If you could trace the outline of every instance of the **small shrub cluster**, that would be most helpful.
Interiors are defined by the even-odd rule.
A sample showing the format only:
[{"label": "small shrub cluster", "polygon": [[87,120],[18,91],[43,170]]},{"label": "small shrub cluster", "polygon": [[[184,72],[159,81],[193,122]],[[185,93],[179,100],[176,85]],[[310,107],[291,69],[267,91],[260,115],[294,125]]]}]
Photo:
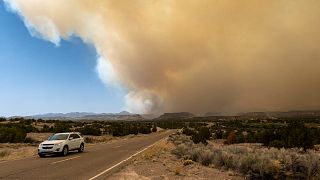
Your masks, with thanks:
[{"label": "small shrub cluster", "polygon": [[211,134],[209,130],[209,128],[208,128],[204,126],[205,127],[202,127],[198,130],[200,131],[195,132],[192,136],[192,139],[195,144],[196,142],[196,144],[201,142],[202,143],[206,144],[207,142],[207,140],[209,140],[211,136]]},{"label": "small shrub cluster", "polygon": [[85,137],[84,139],[85,143],[94,143],[96,141],[91,137]]},{"label": "small shrub cluster", "polygon": [[138,133],[145,134],[149,134],[157,131],[156,126],[155,124],[144,122],[112,122],[110,125],[109,129],[111,130],[108,132],[114,136],[123,136],[131,134],[137,135]]},{"label": "small shrub cluster", "polygon": [[157,132],[157,127],[155,126],[152,127],[152,132]]},{"label": "small shrub cluster", "polygon": [[26,131],[24,129],[13,127],[0,127],[0,143],[17,143],[24,142],[27,134],[26,135]]},{"label": "small shrub cluster", "polygon": [[101,131],[99,127],[90,125],[86,125],[83,127],[76,130],[78,131],[83,135],[90,135],[99,136],[101,135]]},{"label": "small shrub cluster", "polygon": [[31,144],[36,143],[40,143],[38,141],[31,137],[26,137],[24,141],[24,143],[29,143]]},{"label": "small shrub cluster", "polygon": [[196,142],[196,144],[201,142],[202,143],[206,144],[208,139],[210,139],[211,135],[209,128],[205,126],[201,126],[203,127],[198,127],[198,130],[196,130],[189,128],[183,128],[183,129],[182,133],[188,136],[191,136],[191,140],[192,139],[195,144]]},{"label": "small shrub cluster", "polygon": [[0,158],[10,155],[10,151],[6,149],[0,149]]},{"label": "small shrub cluster", "polygon": [[6,121],[6,118],[2,117],[0,117],[0,122],[2,122]]},{"label": "small shrub cluster", "polygon": [[71,125],[67,122],[62,121],[60,122],[56,122],[53,129],[54,133],[70,132]]},{"label": "small shrub cluster", "polygon": [[187,141],[185,137],[180,138],[176,137],[170,139],[176,144],[176,148],[171,152],[180,158],[189,159],[207,166],[212,165],[219,168],[235,170],[243,174],[248,175],[249,179],[320,179],[320,155],[311,150],[300,154],[297,149],[288,149],[264,148],[258,149],[233,145],[218,147],[212,145],[194,144],[191,140]]}]

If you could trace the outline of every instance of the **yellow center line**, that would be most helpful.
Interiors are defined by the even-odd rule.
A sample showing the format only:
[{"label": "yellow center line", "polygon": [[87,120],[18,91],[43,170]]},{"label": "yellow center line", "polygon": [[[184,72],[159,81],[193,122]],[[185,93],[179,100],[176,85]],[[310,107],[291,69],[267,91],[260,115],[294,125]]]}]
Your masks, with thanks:
[{"label": "yellow center line", "polygon": [[70,158],[58,161],[53,162],[50,164],[55,164],[63,162],[77,158],[82,157],[80,156],[77,156]]}]

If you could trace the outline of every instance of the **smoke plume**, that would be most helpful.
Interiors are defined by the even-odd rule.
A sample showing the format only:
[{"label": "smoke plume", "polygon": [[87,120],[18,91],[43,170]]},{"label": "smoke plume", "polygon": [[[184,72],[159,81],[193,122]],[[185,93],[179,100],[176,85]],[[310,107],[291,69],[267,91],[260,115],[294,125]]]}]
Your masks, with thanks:
[{"label": "smoke plume", "polygon": [[94,45],[100,57],[98,62],[102,67],[97,69],[108,83],[118,83],[130,92],[124,97],[129,110],[137,112],[189,111],[196,113],[201,113],[209,111],[227,112],[270,110],[311,109],[320,108],[320,20],[320,0],[243,0],[239,1],[229,0],[134,0],[4,0],[10,9],[20,15],[32,35],[50,41],[58,46],[60,39],[67,39],[71,36],[78,36],[85,42]]}]

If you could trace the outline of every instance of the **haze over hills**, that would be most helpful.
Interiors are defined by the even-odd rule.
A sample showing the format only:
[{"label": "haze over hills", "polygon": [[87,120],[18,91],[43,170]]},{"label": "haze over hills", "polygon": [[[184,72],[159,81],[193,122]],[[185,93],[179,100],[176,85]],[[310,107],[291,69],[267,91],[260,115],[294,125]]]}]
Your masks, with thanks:
[{"label": "haze over hills", "polygon": [[[320,119],[320,110],[297,110],[293,111],[286,111],[254,112],[246,112],[230,115],[224,115],[220,113],[215,113],[209,112],[202,115],[196,115],[189,112],[181,112],[163,113],[162,115],[148,114],[134,114],[126,111],[122,111],[118,113],[103,113],[81,112],[59,113],[50,113],[27,116],[24,116],[24,118],[31,119],[57,120],[99,120],[103,121],[116,120],[126,120],[130,121],[147,120],[154,120],[177,119],[189,119],[195,117],[226,117],[233,116],[247,118],[257,118],[257,117],[270,119],[268,118],[315,118]],[[22,117],[20,116],[13,116],[9,118]]]},{"label": "haze over hills", "polygon": [[157,119],[186,119],[194,117],[195,115],[191,113],[187,112],[177,112],[175,113],[165,113],[158,117]]},{"label": "haze over hills", "polygon": [[47,119],[66,120],[113,120],[140,120],[144,119],[141,115],[137,114],[133,114],[126,111],[122,111],[118,113],[100,113],[84,112],[80,112],[60,113],[49,113],[36,115],[26,116],[26,118],[43,119]]}]

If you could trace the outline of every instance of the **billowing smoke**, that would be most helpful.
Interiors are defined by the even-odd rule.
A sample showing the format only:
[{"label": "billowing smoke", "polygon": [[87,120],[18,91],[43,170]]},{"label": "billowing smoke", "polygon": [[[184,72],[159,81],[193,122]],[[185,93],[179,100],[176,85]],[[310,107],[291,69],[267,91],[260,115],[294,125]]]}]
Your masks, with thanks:
[{"label": "billowing smoke", "polygon": [[147,0],[4,0],[9,8],[20,15],[33,36],[39,37],[59,45],[60,38],[67,39],[73,35],[80,37],[83,41],[94,45],[100,57],[98,61],[98,71],[105,82],[119,84],[129,91],[125,98],[129,110],[138,112],[189,111],[197,113],[201,113],[209,111],[226,112],[270,110],[311,109],[320,108],[320,20],[320,0],[243,0],[239,1],[231,0],[163,0],[159,1]]}]

